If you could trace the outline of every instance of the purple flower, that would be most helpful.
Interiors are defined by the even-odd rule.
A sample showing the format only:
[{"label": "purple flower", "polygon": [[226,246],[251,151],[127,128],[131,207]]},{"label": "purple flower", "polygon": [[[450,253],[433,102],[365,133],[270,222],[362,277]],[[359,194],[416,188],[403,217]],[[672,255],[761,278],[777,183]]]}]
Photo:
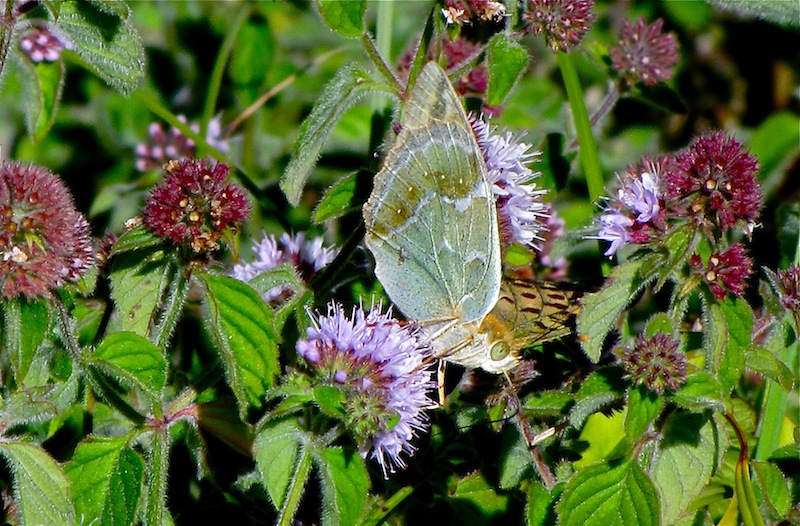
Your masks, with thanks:
[{"label": "purple flower", "polygon": [[548,47],[555,53],[559,51],[569,52],[571,48],[579,44],[595,19],[593,11],[594,0],[529,0],[527,10],[524,14],[524,18],[529,22],[534,35],[544,34]]},{"label": "purple flower", "polygon": [[659,18],[652,25],[647,25],[643,18],[639,18],[633,26],[626,19],[620,32],[619,47],[610,49],[610,53],[613,60],[613,67],[624,75],[632,83],[641,81],[650,86],[656,85],[659,81],[668,80],[674,76],[674,68],[679,62],[678,43],[673,33],[662,34],[663,20]]},{"label": "purple flower", "polygon": [[603,240],[611,243],[604,255],[610,257],[618,251],[623,246],[631,241],[631,236],[628,230],[634,223],[633,220],[617,211],[611,211],[600,216],[599,221],[599,230],[597,236],[587,236],[587,238]]},{"label": "purple flower", "polygon": [[[178,160],[195,157],[196,149],[195,143],[175,127],[170,127],[168,133],[160,123],[152,123],[148,128],[149,141],[145,143],[137,144],[135,151],[137,156],[136,167],[139,171],[144,171],[160,169],[165,163],[171,160]],[[206,140],[211,146],[224,153],[228,152],[229,144],[222,137],[221,115],[209,121]],[[200,129],[199,125],[193,123],[190,127],[194,132],[199,133]],[[179,114],[177,119],[185,124],[187,121],[185,116]]]},{"label": "purple flower", "polygon": [[[294,236],[284,233],[279,240],[272,236],[265,236],[259,244],[255,245],[252,249],[256,254],[256,259],[250,263],[234,265],[232,275],[237,279],[244,281],[249,281],[258,275],[283,263],[288,263],[292,264],[302,279],[308,283],[318,271],[330,263],[334,257],[336,251],[323,246],[323,239],[319,237],[307,240],[302,232]],[[266,302],[279,302],[291,295],[292,291],[289,286],[276,286],[269,290],[263,297]]]},{"label": "purple flower", "polygon": [[672,203],[671,207],[676,213],[694,220],[697,224],[707,228],[720,227],[724,232],[740,222],[746,224],[757,220],[762,206],[762,194],[755,175],[759,167],[757,159],[746,151],[741,143],[721,132],[715,132],[694,139],[688,148],[678,153],[665,170],[666,198]]},{"label": "purple flower", "polygon": [[340,305],[330,304],[327,316],[319,316],[314,326],[307,329],[307,339],[297,341],[297,353],[308,363],[317,384],[338,388],[344,396],[344,419],[348,429],[353,432],[363,457],[370,453],[379,464],[385,476],[407,466],[403,455],[413,455],[416,449],[411,443],[412,438],[427,428],[427,418],[423,411],[433,403],[428,394],[433,387],[431,367],[425,365],[425,360],[430,357],[431,349],[418,340],[415,326],[401,324],[377,307],[365,313],[361,308],[354,308],[352,317],[348,318]]},{"label": "purple flower", "polygon": [[2,161],[0,165],[0,298],[11,299],[22,296],[32,299],[40,297],[51,297],[51,289],[60,287],[69,282],[76,282],[90,268],[94,261],[88,221],[75,209],[71,195],[60,179],[46,169],[32,164],[25,166],[19,163]]},{"label": "purple flower", "polygon": [[250,206],[243,190],[235,184],[225,184],[230,170],[225,164],[206,160],[185,159],[180,161],[171,161],[165,166],[167,178],[149,192],[143,214],[145,226],[151,231],[179,245],[186,245],[196,253],[209,253],[219,249],[218,241],[226,231],[234,229],[248,217]]},{"label": "purple flower", "polygon": [[608,199],[604,214],[597,220],[599,233],[595,236],[586,236],[591,239],[600,239],[612,243],[605,255],[610,256],[627,243],[641,244],[650,241],[654,233],[661,232],[665,225],[665,216],[661,177],[664,158],[653,160],[645,158],[642,164],[629,167],[622,175],[617,177],[618,188],[615,197]]},{"label": "purple flower", "polygon": [[713,253],[705,264],[699,254],[693,254],[688,261],[690,265],[708,285],[712,293],[717,300],[722,300],[729,294],[739,296],[743,295],[747,277],[752,273],[752,260],[746,256],[745,249],[740,243],[732,245],[728,251]]},{"label": "purple flower", "polygon": [[19,43],[21,49],[26,52],[33,62],[53,62],[61,59],[61,53],[65,47],[64,43],[48,28],[43,26],[38,26],[31,28],[22,34]]},{"label": "purple flower", "polygon": [[800,314],[800,266],[795,265],[790,268],[778,271],[775,282],[780,298],[781,304],[788,310],[796,315]]},{"label": "purple flower", "polygon": [[542,196],[547,190],[538,190],[533,180],[541,175],[534,173],[527,165],[538,156],[539,152],[530,152],[530,145],[520,142],[509,132],[497,135],[482,118],[471,115],[470,122],[485,161],[497,206],[499,227],[503,246],[507,247],[514,243],[538,249],[537,241],[544,241],[540,234],[546,230],[545,222],[548,217]]},{"label": "purple flower", "polygon": [[635,384],[643,385],[651,391],[661,395],[666,389],[675,391],[686,381],[687,363],[685,354],[678,352],[680,342],[669,335],[659,332],[649,338],[643,335],[638,336],[633,348],[623,348],[622,365],[626,369],[628,376]]}]

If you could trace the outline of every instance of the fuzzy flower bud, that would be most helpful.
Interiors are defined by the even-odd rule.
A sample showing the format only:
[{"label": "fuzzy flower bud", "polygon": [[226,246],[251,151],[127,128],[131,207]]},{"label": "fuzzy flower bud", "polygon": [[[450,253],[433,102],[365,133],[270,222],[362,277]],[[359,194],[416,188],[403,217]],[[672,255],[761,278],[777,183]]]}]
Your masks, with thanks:
[{"label": "fuzzy flower bud", "polygon": [[32,299],[51,296],[51,289],[60,287],[69,282],[76,282],[93,264],[94,259],[88,222],[75,208],[71,195],[60,179],[45,169],[32,164],[25,166],[19,163],[2,161],[0,165],[0,299],[12,299],[22,296]]},{"label": "fuzzy flower bud", "polygon": [[341,306],[331,304],[327,316],[319,316],[314,326],[307,330],[307,339],[297,341],[297,352],[307,363],[317,384],[336,388],[344,395],[344,419],[348,429],[354,434],[362,456],[371,455],[379,464],[385,476],[406,465],[404,455],[412,455],[416,449],[410,442],[416,435],[428,427],[424,409],[432,404],[428,394],[433,387],[432,370],[423,363],[430,355],[430,348],[419,342],[414,325],[402,325],[387,314],[382,314],[379,306],[367,312],[358,307],[348,319]]},{"label": "fuzzy flower bud", "polygon": [[627,372],[630,379],[636,384],[645,386],[649,390],[661,395],[667,389],[675,391],[685,382],[687,370],[686,356],[678,351],[680,342],[665,333],[657,333],[649,338],[643,335],[638,336],[633,348],[623,348],[622,363]]},{"label": "fuzzy flower bud", "polygon": [[633,26],[627,20],[623,23],[619,39],[619,48],[610,48],[610,53],[613,60],[613,67],[627,78],[630,83],[641,82],[654,87],[660,81],[667,80],[673,77],[675,67],[679,62],[678,44],[675,35],[671,33],[662,34],[663,20],[659,18],[652,25],[647,25],[643,18],[639,18]]},{"label": "fuzzy flower bud", "polygon": [[524,14],[524,18],[529,22],[534,35],[544,34],[548,46],[554,54],[559,51],[569,52],[573,47],[579,45],[584,35],[590,28],[595,16],[592,10],[594,6],[594,0],[529,0],[527,10]]},{"label": "fuzzy flower bud", "polygon": [[46,27],[38,26],[31,28],[21,35],[19,43],[21,49],[26,52],[33,62],[55,62],[61,58],[61,53],[65,47],[64,43],[51,31]]},{"label": "fuzzy flower bud", "polygon": [[180,161],[171,161],[166,166],[167,178],[149,192],[143,214],[145,226],[154,233],[179,245],[189,246],[196,253],[209,253],[219,249],[218,241],[226,230],[235,228],[248,217],[250,206],[243,190],[235,184],[225,184],[230,170],[225,164],[206,160],[185,159]]}]

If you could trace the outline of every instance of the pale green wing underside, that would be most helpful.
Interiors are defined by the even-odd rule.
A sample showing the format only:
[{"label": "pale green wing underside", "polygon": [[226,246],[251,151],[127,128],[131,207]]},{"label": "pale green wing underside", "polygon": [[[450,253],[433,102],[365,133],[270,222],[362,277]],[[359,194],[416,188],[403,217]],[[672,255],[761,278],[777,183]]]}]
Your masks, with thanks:
[{"label": "pale green wing underside", "polygon": [[436,63],[430,62],[422,70],[406,104],[400,121],[401,131],[375,179],[373,192],[365,206],[366,242],[376,261],[376,274],[394,304],[410,319],[458,318],[462,323],[479,321],[493,308],[498,298],[500,283],[499,237],[495,206],[482,155],[460,102],[444,72]]}]

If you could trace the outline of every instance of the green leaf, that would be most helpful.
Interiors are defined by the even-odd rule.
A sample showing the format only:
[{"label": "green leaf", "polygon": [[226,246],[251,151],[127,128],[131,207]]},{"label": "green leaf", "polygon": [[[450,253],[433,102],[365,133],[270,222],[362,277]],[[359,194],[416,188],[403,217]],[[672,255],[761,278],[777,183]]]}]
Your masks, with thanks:
[{"label": "green leaf", "polygon": [[152,248],[144,251],[135,251],[125,252],[114,258],[110,275],[111,289],[111,296],[119,311],[120,330],[133,332],[144,337],[148,336],[151,324],[154,320],[163,295],[169,284],[170,279],[177,270],[176,266]]},{"label": "green leaf", "polygon": [[755,17],[773,23],[789,27],[797,28],[800,27],[800,6],[797,2],[791,1],[786,2],[771,0],[705,0],[716,7],[733,13],[743,18],[750,18]]},{"label": "green leaf", "polygon": [[668,254],[666,262],[659,262],[659,266],[653,270],[660,276],[655,288],[660,289],[675,271],[679,269],[688,259],[691,253],[694,251],[698,241],[697,230],[691,225],[687,225],[676,228],[666,236],[663,242]]},{"label": "green leaf", "polygon": [[319,203],[314,213],[314,222],[321,223],[339,217],[353,210],[354,209],[353,200],[355,195],[357,178],[357,174],[353,173],[345,177],[328,189]]},{"label": "green leaf", "polygon": [[758,160],[761,167],[759,177],[765,196],[770,196],[780,188],[789,164],[796,158],[798,154],[796,145],[800,142],[800,128],[797,115],[787,111],[771,113],[753,132],[748,144],[751,152]]},{"label": "green leaf", "polygon": [[556,415],[563,414],[568,406],[572,403],[573,399],[572,395],[561,391],[541,391],[532,394],[524,398],[524,403],[521,409],[527,414],[531,414],[535,416]]},{"label": "green leaf", "polygon": [[324,20],[328,27],[342,35],[348,37],[358,37],[364,32],[364,16],[366,8],[366,0],[316,0],[315,2]]},{"label": "green leaf", "polygon": [[63,87],[65,68],[62,60],[51,62],[46,61],[38,62],[32,62],[23,52],[19,51],[16,62],[20,65],[19,72],[19,77],[23,85],[23,98],[25,102],[27,129],[34,142],[38,142],[44,138],[54,122]]},{"label": "green leaf", "polygon": [[272,313],[255,290],[244,283],[233,278],[206,274],[202,276],[206,284],[207,291],[206,300],[210,316],[210,328],[225,367],[228,381],[239,403],[242,416],[249,405],[260,406],[262,397],[273,384],[276,376],[281,371],[278,363],[277,338],[274,331]]},{"label": "green leaf", "polygon": [[703,414],[673,413],[666,421],[662,430],[662,438],[659,442],[649,470],[652,478],[661,496],[661,509],[663,524],[671,524],[684,513],[708,482],[714,470],[720,445],[720,437],[717,429],[709,415]]},{"label": "green leaf", "polygon": [[488,482],[479,471],[458,480],[453,497],[457,499],[459,503],[465,505],[456,508],[456,513],[460,514],[461,524],[488,524],[487,518],[506,512],[509,500],[508,496],[497,492]]},{"label": "green leaf", "polygon": [[623,395],[627,383],[623,377],[623,370],[618,367],[611,367],[607,366],[598,369],[590,374],[584,381],[575,397],[576,402],[570,411],[569,416],[570,423],[576,428],[580,428],[588,417],[593,413],[620,399]]},{"label": "green leaf", "polygon": [[639,273],[641,262],[630,262],[614,268],[611,272],[602,288],[597,292],[588,294],[584,297],[581,311],[577,317],[577,329],[583,350],[593,362],[597,362],[600,357],[605,339],[608,334],[615,326],[619,317],[646,283]]},{"label": "green leaf", "polygon": [[659,525],[659,503],[653,483],[637,462],[629,460],[604,462],[590,466],[580,471],[570,479],[557,506],[560,518],[559,524],[563,526],[602,526],[635,524],[641,526]]},{"label": "green leaf", "polygon": [[530,471],[532,465],[530,452],[527,444],[521,433],[513,426],[505,426],[503,429],[499,470],[499,488],[505,490],[512,490],[519,485],[524,475]]},{"label": "green leaf", "polygon": [[264,19],[249,19],[240,29],[231,56],[228,73],[233,83],[240,87],[250,88],[257,91],[264,81],[273,60],[274,47],[273,40],[273,35],[269,25]]},{"label": "green leaf", "polygon": [[339,389],[329,386],[319,386],[314,388],[314,398],[317,404],[323,413],[330,416],[340,418],[346,415],[344,406],[346,402],[346,397]]},{"label": "green leaf", "polygon": [[299,202],[302,191],[308,177],[328,137],[345,111],[352,107],[358,100],[379,87],[365,71],[353,65],[349,65],[339,70],[334,78],[325,86],[309,116],[304,121],[298,138],[295,144],[293,156],[282,177],[280,186],[290,203],[296,206]]},{"label": "green leaf", "polygon": [[37,352],[44,342],[50,327],[50,313],[46,300],[32,301],[21,299],[16,299],[5,303],[2,310],[4,323],[2,332],[4,344],[3,353],[7,355],[11,363],[16,383],[21,386]]},{"label": "green leaf", "polygon": [[144,226],[140,225],[124,233],[116,242],[112,248],[112,256],[116,256],[129,251],[146,249],[161,246],[163,242],[161,238],[149,231]]},{"label": "green leaf", "polygon": [[753,469],[755,476],[756,483],[754,488],[758,502],[765,503],[773,519],[778,520],[787,516],[792,501],[789,491],[789,487],[786,480],[780,470],[774,465],[768,462],[751,460],[750,465]]},{"label": "green leaf", "polygon": [[75,522],[75,512],[70,496],[70,482],[55,460],[42,449],[30,444],[10,442],[1,442],[0,452],[7,460],[14,479],[13,490],[21,525],[26,526],[46,525],[50,526],[71,525]]},{"label": "green leaf", "polygon": [[489,42],[487,49],[486,59],[488,71],[487,103],[492,106],[500,105],[521,77],[524,72],[528,62],[528,55],[524,47],[516,41],[510,39],[503,33],[497,33]]},{"label": "green leaf", "polygon": [[561,486],[556,486],[552,494],[541,482],[535,482],[530,485],[528,489],[525,514],[526,522],[526,526],[549,526],[556,523],[556,519],[554,510],[555,504],[555,500],[560,492],[556,490]]},{"label": "green leaf", "polygon": [[628,441],[632,444],[639,440],[643,434],[647,431],[652,423],[660,414],[664,406],[664,398],[657,395],[640,386],[631,388],[628,392],[628,401],[625,422],[625,431]]},{"label": "green leaf", "polygon": [[88,364],[112,376],[126,386],[142,390],[159,400],[166,384],[167,363],[162,351],[144,337],[132,332],[115,332],[106,337],[88,360]]},{"label": "green leaf", "polygon": [[347,453],[340,448],[326,448],[315,458],[320,475],[320,483],[323,495],[323,524],[329,526],[357,524],[364,513],[370,482],[366,468],[360,455],[353,453]]},{"label": "green leaf", "polygon": [[[254,445],[254,456],[259,473],[272,502],[277,509],[281,509],[284,503],[290,483],[295,475],[303,437],[303,433],[295,420],[284,420],[277,422],[271,422],[258,431]],[[301,485],[305,484],[304,480],[295,482]]]},{"label": "green leaf", "polygon": [[722,387],[718,380],[705,370],[696,370],[687,376],[685,383],[671,396],[671,400],[684,408],[695,411],[699,411],[708,408],[716,410],[724,410],[724,398],[722,392]]},{"label": "green leaf", "polygon": [[64,0],[61,4],[57,24],[60,29],[67,33],[74,43],[75,50],[88,67],[110,85],[125,94],[130,94],[138,85],[144,74],[144,51],[138,34],[128,18],[106,9],[99,9],[96,4],[74,0]]},{"label": "green leaf", "polygon": [[727,328],[727,344],[722,355],[718,357],[717,377],[722,385],[725,393],[729,393],[737,385],[743,371],[745,363],[745,355],[751,343],[752,331],[755,322],[753,313],[749,305],[744,299],[739,298],[733,299],[727,298],[720,306]]},{"label": "green leaf", "polygon": [[800,236],[800,202],[782,202],[778,207],[776,214],[776,222],[778,226],[778,240],[780,259],[780,267],[784,268],[795,263],[795,259],[797,248],[798,236]]},{"label": "green leaf", "polygon": [[619,457],[618,452],[625,443],[624,413],[616,411],[608,415],[599,412],[591,415],[587,418],[579,436],[579,442],[588,443],[588,447],[580,452],[581,458],[573,463],[574,469],[581,469],[602,460]]},{"label": "green leaf", "polygon": [[77,446],[73,459],[64,468],[71,483],[72,497],[77,517],[91,518],[97,525],[122,526],[134,523],[141,491],[144,469],[144,462],[138,454],[127,447],[128,438],[91,437]]},{"label": "green leaf", "polygon": [[759,374],[779,384],[784,391],[790,392],[795,380],[794,376],[791,370],[771,352],[764,348],[759,346],[753,346],[747,353],[745,357],[745,367],[750,370]]}]

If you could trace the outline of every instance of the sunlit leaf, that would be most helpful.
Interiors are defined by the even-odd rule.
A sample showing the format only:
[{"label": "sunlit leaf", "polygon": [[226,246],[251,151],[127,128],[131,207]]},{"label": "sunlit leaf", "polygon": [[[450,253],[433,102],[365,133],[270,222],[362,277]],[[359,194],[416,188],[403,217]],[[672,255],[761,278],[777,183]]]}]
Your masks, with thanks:
[{"label": "sunlit leaf", "polygon": [[652,478],[661,496],[661,507],[663,524],[671,524],[686,511],[691,503],[708,482],[714,470],[721,439],[712,419],[702,414],[673,413],[667,420],[662,430],[662,437],[658,444],[649,470]]},{"label": "sunlit leaf", "polygon": [[614,524],[635,524],[641,526],[654,526],[659,524],[659,503],[653,483],[635,460],[620,460],[599,463],[581,470],[570,479],[557,506],[559,514],[559,524],[565,526],[608,526]]},{"label": "sunlit leaf", "polygon": [[75,512],[70,496],[70,482],[56,461],[42,449],[34,445],[14,442],[0,442],[0,455],[5,456],[13,477],[13,491],[22,526],[46,525],[50,526],[73,525],[75,518]]},{"label": "sunlit leaf", "polygon": [[94,352],[88,361],[89,364],[103,371],[127,386],[140,389],[159,399],[166,383],[167,369],[167,363],[162,351],[145,338],[132,332],[115,332],[106,337]]},{"label": "sunlit leaf", "polygon": [[206,302],[209,311],[210,331],[213,336],[225,367],[228,382],[235,394],[243,414],[249,405],[260,406],[261,400],[267,389],[273,385],[275,377],[280,371],[278,362],[277,343],[278,339],[274,331],[272,313],[256,291],[244,283],[233,278],[205,274],[203,278],[207,288]]},{"label": "sunlit leaf", "polygon": [[591,360],[595,362],[599,360],[606,337],[615,326],[618,319],[626,307],[646,283],[639,274],[640,262],[630,262],[614,268],[603,286],[598,292],[587,294],[583,300],[583,307],[577,318],[577,328],[583,350]]},{"label": "sunlit leaf", "polygon": [[324,20],[329,27],[343,36],[352,37],[358,37],[364,32],[364,16],[366,8],[366,0],[316,0],[315,2]]},{"label": "sunlit leaf", "polygon": [[61,4],[57,26],[67,33],[74,43],[75,50],[89,68],[115,89],[128,94],[137,87],[144,74],[144,50],[138,34],[128,18],[120,16],[112,10],[98,9],[96,4],[74,0],[64,0]]},{"label": "sunlit leaf", "polygon": [[127,437],[115,438],[93,437],[79,444],[72,459],[64,468],[71,482],[72,497],[77,515],[85,519],[91,518],[101,525],[122,526],[134,522],[141,491],[144,469],[144,462],[141,457],[127,446]]},{"label": "sunlit leaf", "polygon": [[327,139],[344,112],[369,93],[381,89],[365,71],[351,64],[339,70],[336,75],[324,88],[310,114],[304,121],[293,151],[293,156],[282,177],[280,185],[290,203],[297,205],[308,177]]},{"label": "sunlit leaf", "polygon": [[503,33],[497,33],[489,42],[486,55],[486,61],[488,72],[487,103],[492,106],[501,104],[525,71],[528,61],[528,54],[524,47],[515,40],[511,40]]},{"label": "sunlit leaf", "polygon": [[340,448],[325,448],[316,458],[317,467],[319,471],[323,497],[323,525],[330,526],[357,524],[364,513],[368,491],[370,487],[369,477],[361,456],[354,452],[348,453]]}]

